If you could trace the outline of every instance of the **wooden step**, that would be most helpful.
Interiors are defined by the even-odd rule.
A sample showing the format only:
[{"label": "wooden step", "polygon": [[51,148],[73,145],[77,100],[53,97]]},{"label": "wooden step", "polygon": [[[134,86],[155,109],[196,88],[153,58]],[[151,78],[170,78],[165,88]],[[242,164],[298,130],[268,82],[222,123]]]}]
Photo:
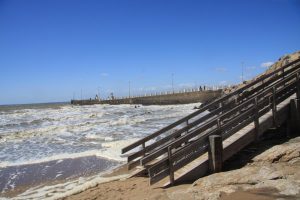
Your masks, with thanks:
[{"label": "wooden step", "polygon": [[[254,123],[251,123],[234,134],[228,138],[223,142],[223,160],[225,161],[238,152],[243,148],[252,142],[256,140],[255,131],[255,127]],[[174,178],[175,182],[192,181],[197,177],[201,177],[209,173],[208,153],[205,154],[196,159],[185,166],[178,170],[174,174]],[[288,109],[290,100],[296,98],[295,94],[285,100],[277,106],[277,110],[278,116],[277,122],[281,124],[285,121],[288,116]],[[259,135],[261,135],[267,130],[273,126],[273,116],[271,110],[264,115],[260,117],[260,124]],[[167,182],[163,185],[166,187],[170,185],[170,182],[166,178],[162,180]]]}]

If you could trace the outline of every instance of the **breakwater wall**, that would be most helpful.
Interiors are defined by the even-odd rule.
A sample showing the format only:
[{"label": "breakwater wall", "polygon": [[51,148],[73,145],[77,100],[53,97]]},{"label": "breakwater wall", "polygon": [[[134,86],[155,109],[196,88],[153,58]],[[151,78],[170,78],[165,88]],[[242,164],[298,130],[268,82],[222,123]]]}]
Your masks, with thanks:
[{"label": "breakwater wall", "polygon": [[117,105],[122,104],[131,104],[154,105],[161,105],[182,104],[195,103],[199,102],[204,103],[213,99],[222,96],[222,91],[224,90],[220,89],[218,90],[195,91],[194,91],[178,93],[170,93],[154,95],[134,97],[120,98],[113,99],[107,100],[97,100],[93,99],[83,100],[71,100],[71,104],[76,105],[82,105],[105,104]]}]

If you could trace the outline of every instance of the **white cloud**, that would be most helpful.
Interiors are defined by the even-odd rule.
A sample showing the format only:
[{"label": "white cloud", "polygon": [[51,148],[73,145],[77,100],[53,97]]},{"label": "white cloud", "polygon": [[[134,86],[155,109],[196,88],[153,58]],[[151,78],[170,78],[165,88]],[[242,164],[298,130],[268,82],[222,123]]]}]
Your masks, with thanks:
[{"label": "white cloud", "polygon": [[275,63],[270,61],[269,62],[265,62],[261,64],[261,67],[265,68],[269,67]]},{"label": "white cloud", "polygon": [[102,73],[100,74],[102,77],[106,77],[110,75],[107,73]]}]

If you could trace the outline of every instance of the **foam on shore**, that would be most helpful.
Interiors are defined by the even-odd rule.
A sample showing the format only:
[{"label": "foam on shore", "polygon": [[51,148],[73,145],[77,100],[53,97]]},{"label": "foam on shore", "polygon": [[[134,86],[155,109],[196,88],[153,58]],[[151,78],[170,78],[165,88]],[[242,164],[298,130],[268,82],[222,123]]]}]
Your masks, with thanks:
[{"label": "foam on shore", "polygon": [[[39,107],[25,108],[21,106],[7,110],[0,109],[0,180],[6,180],[0,183],[2,190],[1,196],[6,196],[10,193],[25,192],[16,198],[23,199],[43,199],[47,198],[51,199],[60,198],[86,189],[99,183],[121,178],[104,178],[99,175],[93,175],[109,170],[126,162],[126,156],[120,154],[122,148],[152,133],[186,115],[194,112],[193,108],[200,104],[191,104],[187,105],[150,106],[120,105],[116,106],[106,105],[97,105],[76,107],[68,105]],[[67,181],[58,185],[48,185],[59,182]],[[22,184],[32,184],[23,188]],[[150,140],[147,144],[154,141]]]},{"label": "foam on shore", "polygon": [[31,160],[9,163],[11,162],[0,162],[0,168],[10,167],[17,166],[26,165],[37,164],[51,161],[68,159],[72,159],[91,156],[94,156],[111,160],[122,162],[126,161],[126,158],[121,156],[121,149],[126,146],[138,140],[139,139],[127,139],[129,140],[124,140],[109,142],[103,143],[102,146],[107,148],[103,148],[96,150],[92,150],[83,152],[75,153],[70,153],[60,154],[40,159]]},{"label": "foam on shore", "polygon": [[121,175],[110,177],[103,177],[100,175],[95,176],[91,177],[86,177],[80,178],[77,180],[59,184],[46,186],[42,187],[38,187],[32,188],[14,198],[14,199],[18,200],[29,199],[38,199],[53,200],[58,199],[72,195],[83,191],[96,186],[99,184],[112,181],[123,179],[127,178],[130,175],[126,174],[123,174],[125,175]]}]

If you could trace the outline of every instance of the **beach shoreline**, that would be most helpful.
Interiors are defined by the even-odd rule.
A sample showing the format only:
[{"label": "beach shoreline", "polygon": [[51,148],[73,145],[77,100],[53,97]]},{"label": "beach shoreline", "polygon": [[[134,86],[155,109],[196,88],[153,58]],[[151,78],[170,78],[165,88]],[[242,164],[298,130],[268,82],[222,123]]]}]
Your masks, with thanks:
[{"label": "beach shoreline", "polygon": [[136,110],[134,105],[121,105],[115,106],[101,105],[78,107],[70,105],[46,104],[48,105],[13,106],[0,110],[0,144],[1,156],[0,169],[0,198],[26,199],[31,198],[52,198],[67,196],[74,192],[80,191],[100,183],[125,177],[125,173],[119,173],[120,177],[112,177],[105,174],[125,163],[126,159],[120,152],[123,147],[176,120],[180,117],[194,112],[194,107],[199,104],[191,104],[176,106],[139,106]]},{"label": "beach shoreline", "polygon": [[[192,195],[192,193],[189,194],[189,189],[193,186],[193,182],[189,183],[179,184],[169,188],[165,188],[160,185],[156,185],[150,186],[149,181],[147,177],[130,177],[106,182],[95,185],[95,186],[71,195],[66,197],[60,198],[60,200],[77,200],[90,199],[105,200],[109,199],[128,200],[139,200],[143,199],[160,200],[170,199],[183,200],[193,200],[198,198]],[[221,192],[219,197],[216,199],[225,200],[250,200],[254,199],[259,200],[275,200],[278,195],[278,191],[273,188],[264,188],[262,189],[255,189],[245,190],[241,189],[234,192],[230,193]],[[127,165],[123,165],[118,168],[112,172],[106,175],[106,177],[113,177],[124,174],[123,175],[127,174]],[[186,191],[186,194],[177,196],[176,197],[177,191]]]},{"label": "beach shoreline", "polygon": [[[299,199],[300,191],[300,186],[298,182],[300,175],[300,156],[299,151],[300,137],[289,139],[281,134],[274,138],[267,138],[259,143],[253,144],[248,147],[243,151],[237,154],[230,161],[225,163],[227,166],[222,173],[212,174],[189,183],[180,184],[167,188],[163,188],[161,183],[150,186],[148,177],[139,177],[125,178],[95,185],[96,186],[61,199],[65,200],[94,199],[102,200],[107,199],[137,200],[140,199],[153,199],[157,200],[172,199],[176,200],[207,199],[211,200],[215,199],[224,200],[250,200],[254,199],[259,200],[292,199]],[[126,165],[122,165],[109,175],[119,175],[127,172]],[[273,160],[281,156],[281,159],[275,162]]]},{"label": "beach shoreline", "polygon": [[1,197],[10,198],[14,198],[32,188],[39,188],[53,186],[70,182],[75,181],[81,178],[87,178],[96,176],[100,176],[107,179],[116,176],[125,175],[124,169],[121,174],[122,165],[123,166],[121,162],[111,160],[95,156],[85,156],[87,157],[82,157],[65,159],[48,161],[46,162],[29,164],[12,166],[8,166],[0,169],[0,177],[2,181],[0,183]]}]

